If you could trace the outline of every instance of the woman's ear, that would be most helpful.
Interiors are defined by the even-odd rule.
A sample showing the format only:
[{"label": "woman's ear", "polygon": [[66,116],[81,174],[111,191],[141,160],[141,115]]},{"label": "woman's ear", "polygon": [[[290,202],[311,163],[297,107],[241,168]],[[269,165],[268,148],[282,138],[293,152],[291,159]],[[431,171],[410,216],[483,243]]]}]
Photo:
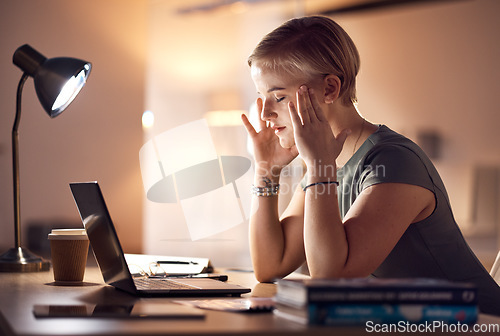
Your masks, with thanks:
[{"label": "woman's ear", "polygon": [[337,100],[339,96],[341,87],[341,82],[338,76],[332,74],[328,74],[324,79],[324,99],[325,103],[330,104]]}]

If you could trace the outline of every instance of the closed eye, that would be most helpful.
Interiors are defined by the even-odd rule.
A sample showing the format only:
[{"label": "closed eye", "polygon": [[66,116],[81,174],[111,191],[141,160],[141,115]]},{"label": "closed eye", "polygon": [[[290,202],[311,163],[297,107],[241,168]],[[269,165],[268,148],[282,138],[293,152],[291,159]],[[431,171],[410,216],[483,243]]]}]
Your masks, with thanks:
[{"label": "closed eye", "polygon": [[276,96],[276,102],[278,102],[278,103],[284,100],[286,97],[277,98]]}]

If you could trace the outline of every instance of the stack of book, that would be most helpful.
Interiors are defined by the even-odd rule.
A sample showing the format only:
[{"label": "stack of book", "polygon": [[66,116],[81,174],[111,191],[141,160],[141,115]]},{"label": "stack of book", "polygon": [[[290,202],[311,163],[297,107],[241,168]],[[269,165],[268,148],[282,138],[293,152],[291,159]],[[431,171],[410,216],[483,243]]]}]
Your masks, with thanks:
[{"label": "stack of book", "polygon": [[437,321],[447,324],[472,324],[476,322],[478,316],[477,299],[477,289],[474,285],[466,283],[457,283],[444,280],[432,279],[393,279],[371,278],[323,280],[319,279],[284,279],[278,280],[277,287],[275,314],[304,324],[321,325],[364,325],[368,322],[377,323],[397,323],[403,321],[410,323],[427,323]]}]

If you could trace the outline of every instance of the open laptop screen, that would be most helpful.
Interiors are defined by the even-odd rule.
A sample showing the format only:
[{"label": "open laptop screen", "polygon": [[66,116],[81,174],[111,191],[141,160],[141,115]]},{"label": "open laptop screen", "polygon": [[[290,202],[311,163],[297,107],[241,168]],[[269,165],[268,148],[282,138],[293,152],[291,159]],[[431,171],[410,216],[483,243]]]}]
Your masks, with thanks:
[{"label": "open laptop screen", "polygon": [[105,282],[116,287],[128,292],[135,292],[136,290],[125,259],[117,234],[113,225],[101,191],[96,181],[89,183],[71,183],[70,186],[73,196],[78,208],[83,224],[85,228],[96,259],[103,276]]}]

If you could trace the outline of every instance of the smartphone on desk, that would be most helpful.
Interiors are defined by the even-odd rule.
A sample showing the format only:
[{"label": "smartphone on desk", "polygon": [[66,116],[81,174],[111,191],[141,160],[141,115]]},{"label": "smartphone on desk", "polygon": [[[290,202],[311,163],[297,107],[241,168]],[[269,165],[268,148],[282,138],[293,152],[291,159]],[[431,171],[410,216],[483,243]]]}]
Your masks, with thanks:
[{"label": "smartphone on desk", "polygon": [[33,309],[33,313],[36,318],[168,318],[172,319],[195,318],[204,318],[205,313],[200,309],[173,303],[145,302],[138,302],[132,305],[108,304],[100,304],[92,305],[88,304],[66,305],[35,305]]}]

